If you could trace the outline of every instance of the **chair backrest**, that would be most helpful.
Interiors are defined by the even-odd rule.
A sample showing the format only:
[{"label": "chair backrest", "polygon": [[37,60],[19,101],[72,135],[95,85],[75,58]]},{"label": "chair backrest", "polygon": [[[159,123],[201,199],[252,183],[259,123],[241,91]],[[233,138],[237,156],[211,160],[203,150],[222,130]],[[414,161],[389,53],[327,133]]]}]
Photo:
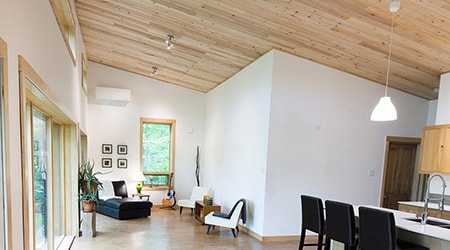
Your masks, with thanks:
[{"label": "chair backrest", "polygon": [[113,186],[115,196],[122,196],[120,197],[124,198],[128,197],[127,188],[125,181],[121,180],[122,181],[113,181],[111,182]]},{"label": "chair backrest", "polygon": [[395,219],[393,213],[385,210],[371,208],[365,207],[359,207],[359,246],[361,250],[377,250],[381,249],[390,250],[394,250],[396,246]]},{"label": "chair backrest", "polygon": [[194,186],[191,195],[190,200],[198,201],[203,200],[203,196],[205,195],[209,195],[209,187],[204,187]]},{"label": "chair backrest", "polygon": [[307,229],[316,233],[321,234],[325,234],[325,225],[323,205],[322,200],[319,198],[306,195],[301,195],[302,215],[302,228]]},{"label": "chair backrest", "polygon": [[[233,225],[237,225],[238,222],[241,217],[241,213],[244,205],[245,204],[245,200],[242,199],[238,201],[234,208],[234,210],[231,215],[230,220],[230,221]],[[242,222],[245,223],[245,222],[246,221]]]},{"label": "chair backrest", "polygon": [[349,246],[354,246],[357,244],[356,242],[355,219],[353,207],[351,204],[335,201],[328,200],[325,201],[326,215],[326,237],[340,242],[345,244]]}]

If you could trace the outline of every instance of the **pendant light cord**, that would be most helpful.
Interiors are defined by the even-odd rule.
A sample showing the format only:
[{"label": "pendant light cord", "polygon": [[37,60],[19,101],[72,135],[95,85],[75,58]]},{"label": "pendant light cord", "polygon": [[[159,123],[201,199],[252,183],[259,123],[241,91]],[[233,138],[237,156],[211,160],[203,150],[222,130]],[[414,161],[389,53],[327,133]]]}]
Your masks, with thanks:
[{"label": "pendant light cord", "polygon": [[390,70],[391,57],[392,43],[393,30],[394,24],[395,12],[393,12],[392,15],[391,27],[390,34],[389,46],[388,55],[388,60],[386,76],[385,91],[385,97],[387,96],[387,92],[389,80]]}]

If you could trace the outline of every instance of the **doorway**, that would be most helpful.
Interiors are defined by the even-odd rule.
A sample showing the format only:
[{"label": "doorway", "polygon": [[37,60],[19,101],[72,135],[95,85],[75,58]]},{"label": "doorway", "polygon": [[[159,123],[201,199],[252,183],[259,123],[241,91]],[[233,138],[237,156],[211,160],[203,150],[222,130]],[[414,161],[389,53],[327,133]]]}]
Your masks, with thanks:
[{"label": "doorway", "polygon": [[398,137],[387,137],[386,142],[386,147],[385,162],[380,205],[383,207],[398,210],[398,201],[409,201],[421,199],[423,195],[424,182],[425,178],[417,173],[418,152],[421,140],[420,138]]}]

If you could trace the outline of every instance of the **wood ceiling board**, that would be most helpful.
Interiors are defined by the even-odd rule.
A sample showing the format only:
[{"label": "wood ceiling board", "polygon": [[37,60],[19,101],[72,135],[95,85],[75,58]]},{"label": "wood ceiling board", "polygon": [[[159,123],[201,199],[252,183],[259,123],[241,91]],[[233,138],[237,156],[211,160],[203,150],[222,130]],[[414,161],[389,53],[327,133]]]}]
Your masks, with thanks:
[{"label": "wood ceiling board", "polygon": [[[220,1],[216,0],[75,0],[88,59],[99,63],[106,62],[111,66],[148,75],[152,65],[158,66],[163,81],[204,92],[209,91],[270,50],[276,49],[332,67],[384,85],[387,60],[387,48],[392,14],[388,10],[389,0],[323,0],[319,1],[239,0]],[[402,7],[396,14],[392,58],[391,79],[390,86],[427,99],[435,99],[438,95],[429,89],[438,85],[440,74],[450,71],[450,19],[450,6],[447,1],[439,0],[430,1],[412,0],[402,2]],[[168,34],[174,35],[174,49],[167,52],[164,42]]]}]

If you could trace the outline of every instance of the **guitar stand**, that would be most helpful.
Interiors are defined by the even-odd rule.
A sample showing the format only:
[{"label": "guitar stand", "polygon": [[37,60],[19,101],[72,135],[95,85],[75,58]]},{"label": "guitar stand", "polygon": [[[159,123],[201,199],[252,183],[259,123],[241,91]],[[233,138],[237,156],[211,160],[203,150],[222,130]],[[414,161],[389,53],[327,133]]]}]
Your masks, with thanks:
[{"label": "guitar stand", "polygon": [[173,207],[176,205],[172,205],[170,206],[161,206],[160,209],[166,209],[177,210]]}]

